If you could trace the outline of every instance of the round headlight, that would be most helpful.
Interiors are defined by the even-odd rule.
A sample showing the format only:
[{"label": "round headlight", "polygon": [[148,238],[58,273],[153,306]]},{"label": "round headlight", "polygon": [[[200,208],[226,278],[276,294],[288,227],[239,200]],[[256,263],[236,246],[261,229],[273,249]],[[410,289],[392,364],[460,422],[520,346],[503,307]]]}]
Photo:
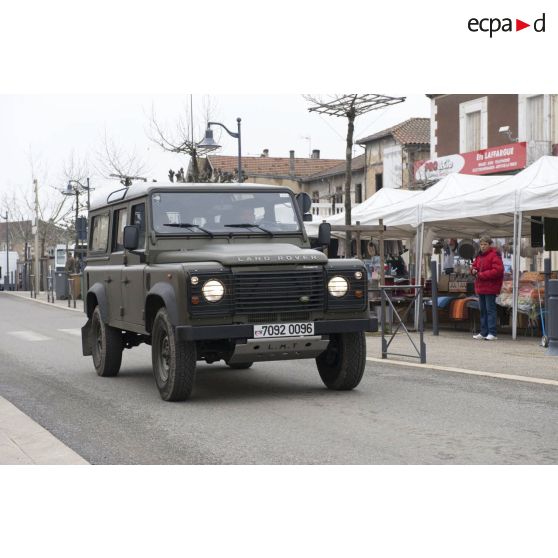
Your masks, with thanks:
[{"label": "round headlight", "polygon": [[348,289],[348,281],[344,278],[340,276],[335,276],[330,279],[328,283],[328,290],[331,295],[335,297],[342,297],[347,293]]},{"label": "round headlight", "polygon": [[221,281],[214,279],[206,281],[202,288],[202,293],[205,299],[209,302],[219,302],[223,298],[225,290],[223,283]]}]

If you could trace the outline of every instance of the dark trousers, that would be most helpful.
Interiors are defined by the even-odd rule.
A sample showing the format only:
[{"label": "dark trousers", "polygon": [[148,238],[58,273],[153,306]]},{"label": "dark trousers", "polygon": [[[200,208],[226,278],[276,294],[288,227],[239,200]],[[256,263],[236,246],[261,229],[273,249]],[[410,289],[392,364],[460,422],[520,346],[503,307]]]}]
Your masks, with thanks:
[{"label": "dark trousers", "polygon": [[496,335],[497,330],[496,327],[497,314],[496,307],[496,295],[485,295],[479,294],[480,318],[480,333],[485,337],[489,334]]}]

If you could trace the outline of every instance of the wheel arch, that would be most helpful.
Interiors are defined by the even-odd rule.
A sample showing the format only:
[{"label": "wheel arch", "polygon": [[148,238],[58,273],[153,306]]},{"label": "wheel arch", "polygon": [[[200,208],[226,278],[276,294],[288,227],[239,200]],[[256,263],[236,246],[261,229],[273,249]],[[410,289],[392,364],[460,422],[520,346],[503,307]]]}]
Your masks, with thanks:
[{"label": "wheel arch", "polygon": [[175,292],[172,286],[167,283],[156,283],[150,290],[147,295],[145,305],[145,323],[146,331],[151,333],[154,320],[156,315],[160,308],[165,307],[167,311],[171,324],[174,326],[178,325],[178,312]]},{"label": "wheel arch", "polygon": [[106,323],[108,322],[108,300],[104,286],[100,283],[95,283],[88,291],[86,296],[85,307],[87,316],[90,320],[96,306],[99,306],[102,320]]}]

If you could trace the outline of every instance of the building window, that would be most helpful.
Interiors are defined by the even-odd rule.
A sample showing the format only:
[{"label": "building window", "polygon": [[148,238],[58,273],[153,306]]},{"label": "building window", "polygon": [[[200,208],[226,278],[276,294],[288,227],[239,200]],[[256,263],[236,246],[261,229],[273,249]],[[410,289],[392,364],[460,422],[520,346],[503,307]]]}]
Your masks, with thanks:
[{"label": "building window", "polygon": [[343,186],[337,186],[336,189],[335,198],[335,202],[338,203],[343,203]]},{"label": "building window", "polygon": [[533,140],[538,141],[545,140],[544,97],[542,94],[526,98],[526,140],[529,141]]},{"label": "building window", "polygon": [[362,184],[356,184],[355,189],[355,203],[362,203]]},{"label": "building window", "polygon": [[383,174],[381,173],[379,173],[375,175],[375,190],[376,192],[382,189],[383,187]]},{"label": "building window", "polygon": [[551,140],[550,95],[544,95],[540,94],[532,95],[518,95],[518,141],[527,141],[527,160],[529,165],[540,157],[551,153]]},{"label": "building window", "polygon": [[459,104],[459,114],[460,152],[463,153],[487,148],[487,96],[469,101]]}]

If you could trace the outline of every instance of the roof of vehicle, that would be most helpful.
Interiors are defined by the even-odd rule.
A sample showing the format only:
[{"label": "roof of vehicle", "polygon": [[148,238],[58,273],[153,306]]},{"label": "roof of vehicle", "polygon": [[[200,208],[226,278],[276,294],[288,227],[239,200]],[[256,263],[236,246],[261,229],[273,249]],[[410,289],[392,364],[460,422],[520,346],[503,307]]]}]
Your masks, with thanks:
[{"label": "roof of vehicle", "polygon": [[107,188],[97,191],[90,201],[90,211],[116,204],[122,201],[126,201],[144,196],[153,191],[167,190],[180,191],[190,191],[203,189],[209,191],[270,191],[291,192],[293,191],[286,187],[247,183],[243,184],[235,183],[182,183],[160,182],[137,182],[127,188],[122,186],[115,188]]}]

